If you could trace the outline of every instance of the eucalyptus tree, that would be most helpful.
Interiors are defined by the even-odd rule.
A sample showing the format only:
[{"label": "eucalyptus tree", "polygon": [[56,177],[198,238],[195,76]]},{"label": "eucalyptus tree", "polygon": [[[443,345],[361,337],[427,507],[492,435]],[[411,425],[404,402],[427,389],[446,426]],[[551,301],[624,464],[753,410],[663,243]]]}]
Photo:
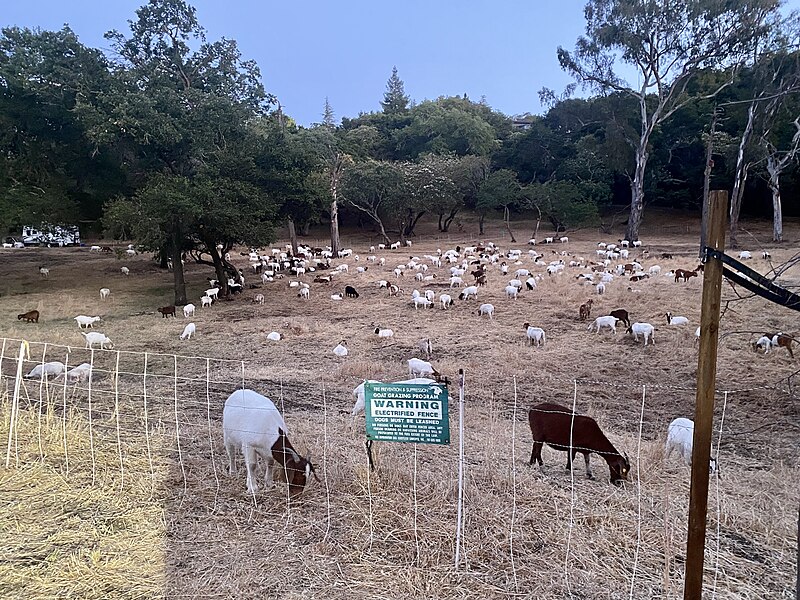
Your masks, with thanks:
[{"label": "eucalyptus tree", "polygon": [[[626,238],[637,240],[645,204],[645,176],[651,148],[651,138],[656,128],[693,99],[686,88],[703,69],[717,67],[730,68],[731,72],[751,56],[754,43],[761,39],[777,17],[780,0],[755,0],[751,2],[720,2],[716,0],[689,0],[682,2],[666,0],[589,0],[585,6],[586,34],[578,39],[573,52],[558,47],[558,58],[561,66],[581,84],[601,93],[617,92],[629,95],[637,101],[640,119],[640,130],[635,145],[635,165],[631,182],[631,203]],[[637,84],[628,83],[622,75],[625,69],[636,73]],[[709,95],[717,93],[729,83],[724,82]]]}]

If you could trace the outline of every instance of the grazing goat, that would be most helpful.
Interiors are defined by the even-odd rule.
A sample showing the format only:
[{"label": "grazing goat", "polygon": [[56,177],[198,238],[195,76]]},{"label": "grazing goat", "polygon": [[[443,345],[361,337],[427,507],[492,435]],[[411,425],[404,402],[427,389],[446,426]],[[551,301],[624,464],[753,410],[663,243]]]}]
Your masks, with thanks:
[{"label": "grazing goat", "polygon": [[579,317],[581,321],[585,321],[590,315],[591,309],[592,303],[593,305],[593,300],[589,299],[584,304],[580,305],[579,310]]},{"label": "grazing goat", "polygon": [[253,302],[258,304],[260,305],[264,305],[265,303],[265,299],[264,295],[259,293],[254,296],[253,301]]},{"label": "grazing goat", "polygon": [[181,340],[187,339],[191,339],[192,334],[196,333],[196,326],[193,322],[187,324],[184,329],[180,337]]},{"label": "grazing goat", "polygon": [[183,308],[184,317],[187,318],[190,316],[194,316],[196,308],[194,304],[190,303],[186,304]]},{"label": "grazing goat", "polygon": [[644,335],[644,346],[646,346],[650,340],[654,346],[655,343],[654,336],[654,327],[648,323],[634,323],[627,328],[626,333],[632,333],[636,342],[638,342],[638,335]]},{"label": "grazing goat", "polygon": [[37,365],[24,377],[29,378],[47,379],[49,377],[57,377],[63,373],[65,366],[64,364],[58,361],[54,361]]},{"label": "grazing goat", "polygon": [[206,295],[205,295],[201,297],[201,307],[211,306],[213,301],[211,297]]},{"label": "grazing goat", "polygon": [[32,310],[25,313],[18,314],[18,320],[23,320],[27,322],[34,322],[38,323],[39,318],[40,314],[38,310]]},{"label": "grazing goat", "polygon": [[598,334],[600,333],[601,328],[608,327],[615,334],[617,333],[616,328],[618,320],[616,317],[610,316],[600,316],[595,319],[593,323],[589,325],[588,330],[591,332],[595,327]]},{"label": "grazing goat", "polygon": [[348,350],[346,347],[346,343],[343,339],[333,350],[333,353],[341,358],[348,356]]},{"label": "grazing goat", "polygon": [[493,318],[493,314],[495,308],[493,304],[485,303],[480,305],[479,309],[475,313],[479,316],[488,315],[491,321]]},{"label": "grazing goat", "polygon": [[297,453],[287,438],[287,427],[280,413],[270,399],[248,389],[240,389],[232,393],[226,401],[223,410],[223,438],[229,461],[229,474],[235,474],[235,456],[238,450],[243,453],[247,472],[247,488],[249,493],[256,494],[255,473],[258,455],[268,463],[265,478],[265,487],[270,487],[274,477],[274,468],[276,463],[280,468],[279,476],[289,485],[289,495],[293,497],[302,492],[312,474],[317,478],[314,467],[310,460],[302,457]]},{"label": "grazing goat", "polygon": [[167,318],[170,316],[174,317],[176,316],[175,312],[175,308],[174,304],[169,306],[159,307],[156,311],[162,314],[162,318]]},{"label": "grazing goat", "polygon": [[593,479],[590,463],[590,453],[600,454],[606,461],[609,467],[611,484],[618,485],[629,478],[630,464],[627,457],[619,453],[603,433],[595,420],[587,416],[574,414],[570,409],[553,403],[542,403],[531,408],[529,412],[529,422],[533,439],[533,445],[530,464],[536,462],[543,467],[542,448],[545,443],[556,450],[568,452],[566,470],[571,470],[573,461],[578,452],[584,455],[587,478]]},{"label": "grazing goat", "polygon": [[421,377],[430,375],[438,380],[440,376],[439,372],[433,367],[431,363],[417,358],[412,358],[407,361],[409,369],[409,377]]},{"label": "grazing goat", "polygon": [[610,312],[609,315],[614,317],[618,320],[622,322],[628,327],[630,326],[629,314],[627,310],[623,309],[617,309]]},{"label": "grazing goat", "polygon": [[[693,440],[694,424],[692,420],[685,418],[676,418],[669,424],[665,450],[665,462],[669,459],[673,451],[677,450],[679,455],[682,457],[687,465],[692,465]],[[709,469],[712,474],[717,471],[717,460],[712,456],[710,459]],[[713,455],[713,444],[710,451]]]},{"label": "grazing goat", "polygon": [[453,306],[454,302],[451,296],[447,294],[440,294],[439,299],[443,310],[447,310],[448,307]]},{"label": "grazing goat", "polygon": [[100,291],[100,298],[104,300],[110,295],[111,291],[109,288],[101,288]]},{"label": "grazing goat", "polygon": [[758,341],[752,344],[755,352],[760,348],[765,349],[765,354],[769,352],[771,348],[783,347],[786,348],[789,353],[791,358],[793,358],[792,342],[796,341],[794,337],[784,333],[780,332],[773,335],[766,334],[758,339]]},{"label": "grazing goat", "polygon": [[44,278],[48,278],[49,276],[49,268],[44,267],[40,267],[39,269],[40,275]]},{"label": "grazing goat", "polygon": [[382,329],[378,326],[374,331],[374,333],[378,335],[379,338],[389,338],[393,337],[393,330],[391,329]]},{"label": "grazing goat", "polygon": [[478,290],[477,286],[469,286],[465,287],[459,295],[459,300],[467,300],[471,298],[477,299]]},{"label": "grazing goat", "polygon": [[348,285],[346,286],[345,287],[345,296],[349,298],[358,298],[359,294],[354,287]]},{"label": "grazing goat", "polygon": [[425,353],[428,358],[432,355],[432,344],[429,338],[424,338],[418,342],[417,346],[419,350]]},{"label": "grazing goat", "polygon": [[66,379],[67,383],[84,383],[90,381],[92,366],[88,363],[83,363],[66,372]]}]

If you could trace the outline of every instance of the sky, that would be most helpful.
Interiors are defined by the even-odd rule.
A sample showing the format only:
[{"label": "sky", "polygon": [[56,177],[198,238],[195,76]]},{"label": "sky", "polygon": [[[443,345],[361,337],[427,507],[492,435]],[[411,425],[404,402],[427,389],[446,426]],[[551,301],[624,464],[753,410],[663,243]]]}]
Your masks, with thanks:
[{"label": "sky", "polygon": [[[320,121],[326,96],[338,119],[378,110],[393,66],[397,68],[408,95],[417,102],[445,95],[467,95],[475,101],[484,97],[490,106],[508,115],[542,112],[537,93],[545,86],[560,93],[572,79],[560,69],[555,52],[559,45],[571,50],[584,29],[583,8],[586,0],[505,0],[496,3],[485,0],[407,0],[401,3],[376,0],[307,1],[241,0],[190,0],[210,41],[224,37],[236,40],[244,58],[258,62],[266,90],[278,97],[285,113],[304,126]],[[135,19],[135,10],[147,0],[5,0],[0,13],[0,26],[16,26],[54,30],[68,23],[85,45],[106,50],[109,44],[102,35],[113,28],[128,34],[128,20]],[[789,6],[800,7],[800,0],[790,0]]]}]

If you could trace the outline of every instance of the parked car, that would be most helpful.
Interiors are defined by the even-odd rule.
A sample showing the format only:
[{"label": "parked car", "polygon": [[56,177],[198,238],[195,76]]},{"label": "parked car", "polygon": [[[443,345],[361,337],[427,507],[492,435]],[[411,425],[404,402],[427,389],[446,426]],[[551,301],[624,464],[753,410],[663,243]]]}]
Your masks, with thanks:
[{"label": "parked car", "polygon": [[22,227],[22,241],[25,246],[35,246],[44,245],[48,247],[76,245],[80,245],[80,236],[78,227],[73,225],[55,225],[43,224],[36,228],[29,226]]}]

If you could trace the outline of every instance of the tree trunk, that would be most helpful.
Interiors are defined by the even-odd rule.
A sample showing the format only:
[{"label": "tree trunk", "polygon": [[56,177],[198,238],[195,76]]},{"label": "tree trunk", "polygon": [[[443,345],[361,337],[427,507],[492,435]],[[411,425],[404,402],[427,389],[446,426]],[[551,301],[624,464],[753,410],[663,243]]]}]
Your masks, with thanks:
[{"label": "tree trunk", "polygon": [[510,226],[510,212],[508,206],[504,206],[504,221],[512,243],[516,243],[516,240]]},{"label": "tree trunk", "polygon": [[481,213],[479,216],[479,235],[483,236],[484,234],[484,227],[485,213]]},{"label": "tree trunk", "polygon": [[636,151],[636,167],[633,181],[631,183],[631,192],[632,192],[630,213],[626,233],[626,239],[632,242],[639,240],[639,231],[643,216],[644,200],[644,180],[647,162],[649,157],[647,147],[649,140],[650,130],[643,130],[639,145]]},{"label": "tree trunk", "polygon": [[718,115],[716,108],[714,109],[706,151],[706,162],[704,172],[704,181],[702,202],[701,215],[701,227],[699,257],[701,260],[704,256],[704,250],[706,246],[708,213],[709,206],[710,180],[713,163],[712,159],[716,124]]},{"label": "tree trunk", "polygon": [[295,223],[291,217],[287,217],[287,221],[289,237],[293,255],[296,256],[298,255],[298,243]]},{"label": "tree trunk", "polygon": [[445,231],[443,227],[443,220],[444,214],[439,212],[438,217],[438,230],[439,232],[443,232]]},{"label": "tree trunk", "polygon": [[732,249],[738,247],[737,239],[738,225],[745,185],[747,179],[749,164],[745,162],[745,151],[753,131],[756,110],[756,105],[754,101],[748,109],[748,119],[739,144],[736,165],[734,184],[730,202],[729,245]]},{"label": "tree trunk", "polygon": [[534,207],[537,211],[538,214],[535,229],[533,233],[532,239],[536,240],[538,233],[538,231],[540,227],[540,224],[542,216],[541,210],[538,205],[534,205]]},{"label": "tree trunk", "polygon": [[311,222],[312,221],[308,220],[301,225],[301,231],[300,235],[306,237],[308,236],[310,231]]},{"label": "tree trunk", "polygon": [[767,160],[767,168],[769,175],[768,185],[772,193],[773,209],[773,242],[783,242],[782,236],[783,232],[782,223],[782,205],[780,191],[780,169],[771,155]]},{"label": "tree trunk", "polygon": [[425,215],[427,211],[421,211],[414,215],[410,215],[410,223],[406,226],[405,235],[410,236],[415,235],[414,231],[417,224],[421,217]]},{"label": "tree trunk", "polygon": [[216,277],[219,282],[220,294],[218,294],[222,297],[229,295],[228,277],[225,268],[225,264],[213,240],[204,240],[204,243],[212,259],[214,266]]},{"label": "tree trunk", "polygon": [[385,230],[384,225],[379,216],[374,218],[379,227],[380,234],[387,245],[391,244],[391,241]]},{"label": "tree trunk", "polygon": [[443,227],[440,231],[448,232],[450,226],[457,215],[459,211],[457,207],[451,210],[449,215],[445,218]]},{"label": "tree trunk", "polygon": [[159,266],[160,268],[165,270],[168,269],[169,252],[167,246],[160,247],[158,252]]},{"label": "tree trunk", "polygon": [[179,243],[172,243],[171,251],[173,266],[174,288],[174,303],[177,307],[187,304],[187,298],[182,257]]},{"label": "tree trunk", "polygon": [[331,203],[330,211],[331,219],[330,223],[331,239],[331,251],[334,256],[338,256],[338,254],[340,243],[339,233],[338,212],[338,203],[334,196],[334,199]]}]

